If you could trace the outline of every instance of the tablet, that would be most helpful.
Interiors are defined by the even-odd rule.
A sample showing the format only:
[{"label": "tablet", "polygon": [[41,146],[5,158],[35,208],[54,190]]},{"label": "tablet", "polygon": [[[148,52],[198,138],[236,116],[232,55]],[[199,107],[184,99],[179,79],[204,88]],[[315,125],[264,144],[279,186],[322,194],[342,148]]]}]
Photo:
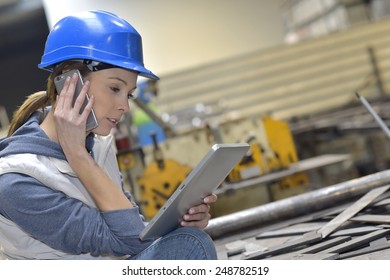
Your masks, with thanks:
[{"label": "tablet", "polygon": [[141,240],[152,239],[160,237],[179,227],[182,217],[190,208],[203,202],[203,198],[213,193],[236,165],[242,158],[249,149],[248,143],[236,143],[234,144],[214,144],[203,158],[175,191],[144,229],[139,236]]}]

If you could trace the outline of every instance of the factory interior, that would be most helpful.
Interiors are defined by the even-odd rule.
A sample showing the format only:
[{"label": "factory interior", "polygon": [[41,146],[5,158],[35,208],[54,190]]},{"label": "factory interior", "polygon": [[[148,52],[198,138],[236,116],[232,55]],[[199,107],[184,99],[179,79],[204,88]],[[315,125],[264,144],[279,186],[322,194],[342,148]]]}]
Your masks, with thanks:
[{"label": "factory interior", "polygon": [[[217,143],[249,143],[249,150],[216,189],[218,200],[211,208],[212,217],[206,229],[216,245],[219,260],[250,260],[259,259],[299,260],[390,259],[390,138],[386,129],[390,122],[390,0],[268,0],[166,1],[92,1],[0,0],[0,62],[1,68],[0,137],[5,137],[12,114],[28,94],[44,89],[48,74],[37,68],[48,32],[55,21],[73,11],[92,9],[111,10],[136,25],[143,37],[144,63],[161,78],[157,81],[138,79],[137,99],[130,101],[130,111],[113,130],[117,159],[127,189],[133,196],[145,218],[151,220],[212,146]],[[379,120],[366,108],[365,101],[378,116]]]}]

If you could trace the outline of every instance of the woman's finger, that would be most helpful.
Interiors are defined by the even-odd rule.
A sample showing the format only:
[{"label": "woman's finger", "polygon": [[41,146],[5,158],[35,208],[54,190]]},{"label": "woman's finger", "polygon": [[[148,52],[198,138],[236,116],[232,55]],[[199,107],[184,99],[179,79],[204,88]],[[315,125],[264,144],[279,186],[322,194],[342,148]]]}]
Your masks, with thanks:
[{"label": "woman's finger", "polygon": [[186,227],[196,227],[202,229],[203,229],[208,225],[208,221],[194,222],[188,222],[182,221],[181,224],[181,226]]},{"label": "woman's finger", "polygon": [[84,118],[86,121],[89,115],[92,110],[94,102],[94,96],[91,96],[88,100],[88,102],[86,106],[83,111],[81,116],[83,120]]},{"label": "woman's finger", "polygon": [[200,221],[209,218],[210,214],[207,212],[205,213],[188,214],[185,214],[183,217],[183,221],[188,221],[186,222],[195,221]]},{"label": "woman's finger", "polygon": [[202,228],[202,229],[207,226],[211,217],[212,216],[208,213],[201,213],[203,214],[189,215],[187,214],[183,216],[183,220],[181,222],[181,226],[186,226]]},{"label": "woman's finger", "polygon": [[83,86],[75,101],[74,108],[74,110],[80,114],[82,114],[85,109],[85,107],[83,110],[83,105],[86,98],[86,97],[89,87],[90,82],[88,81],[86,81],[86,82]]},{"label": "woman's finger", "polygon": [[218,198],[216,194],[214,194],[214,193],[210,195],[205,197],[204,199],[204,203],[209,204],[211,204],[216,202]]},{"label": "woman's finger", "polygon": [[73,107],[73,98],[75,93],[76,85],[78,80],[78,76],[75,72],[70,79],[69,83],[65,83],[64,86],[62,93],[61,91],[61,96],[62,94],[64,99],[63,108],[66,109],[71,110]]},{"label": "woman's finger", "polygon": [[191,214],[201,213],[205,213],[209,212],[210,208],[211,207],[207,204],[201,204],[196,206],[195,206],[191,208],[188,210],[188,214],[189,214],[193,215]]},{"label": "woman's finger", "polygon": [[57,97],[56,108],[61,109],[63,108],[64,104],[65,94],[70,82],[71,78],[69,77],[68,76],[65,80],[64,85],[61,91],[62,92],[58,92]]}]

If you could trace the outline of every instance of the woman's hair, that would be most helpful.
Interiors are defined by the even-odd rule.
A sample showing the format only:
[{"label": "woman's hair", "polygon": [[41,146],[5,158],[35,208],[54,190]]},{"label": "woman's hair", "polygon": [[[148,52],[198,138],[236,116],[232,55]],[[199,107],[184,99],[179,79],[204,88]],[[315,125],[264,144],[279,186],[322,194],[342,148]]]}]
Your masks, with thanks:
[{"label": "woman's hair", "polygon": [[11,136],[14,132],[26,122],[33,113],[39,110],[44,110],[46,106],[50,105],[54,105],[56,100],[57,94],[54,83],[54,78],[58,75],[62,73],[66,72],[72,69],[78,69],[82,77],[86,77],[90,72],[89,68],[84,63],[77,61],[65,61],[57,66],[48,78],[47,83],[47,90],[34,93],[27,97],[23,104],[14,112],[10,125],[8,129],[7,136]]}]

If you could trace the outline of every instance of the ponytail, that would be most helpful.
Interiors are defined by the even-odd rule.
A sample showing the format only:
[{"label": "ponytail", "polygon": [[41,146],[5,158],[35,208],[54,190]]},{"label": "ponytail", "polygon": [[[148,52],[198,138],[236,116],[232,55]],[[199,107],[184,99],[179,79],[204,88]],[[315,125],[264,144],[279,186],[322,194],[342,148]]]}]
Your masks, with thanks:
[{"label": "ponytail", "polygon": [[18,128],[24,124],[33,113],[40,109],[43,110],[47,106],[51,104],[55,104],[57,93],[54,84],[54,77],[63,72],[72,69],[79,69],[81,74],[83,77],[87,76],[90,72],[89,68],[85,64],[81,62],[75,61],[66,61],[57,66],[54,72],[52,72],[48,79],[47,84],[47,91],[43,91],[37,92],[28,96],[24,103],[14,112],[7,134],[7,136],[11,136]]},{"label": "ponytail", "polygon": [[47,93],[44,91],[40,91],[35,93],[28,96],[24,103],[14,112],[8,131],[7,136],[11,136],[20,126],[24,124],[31,115],[37,110],[42,109],[46,107],[49,99]]}]

